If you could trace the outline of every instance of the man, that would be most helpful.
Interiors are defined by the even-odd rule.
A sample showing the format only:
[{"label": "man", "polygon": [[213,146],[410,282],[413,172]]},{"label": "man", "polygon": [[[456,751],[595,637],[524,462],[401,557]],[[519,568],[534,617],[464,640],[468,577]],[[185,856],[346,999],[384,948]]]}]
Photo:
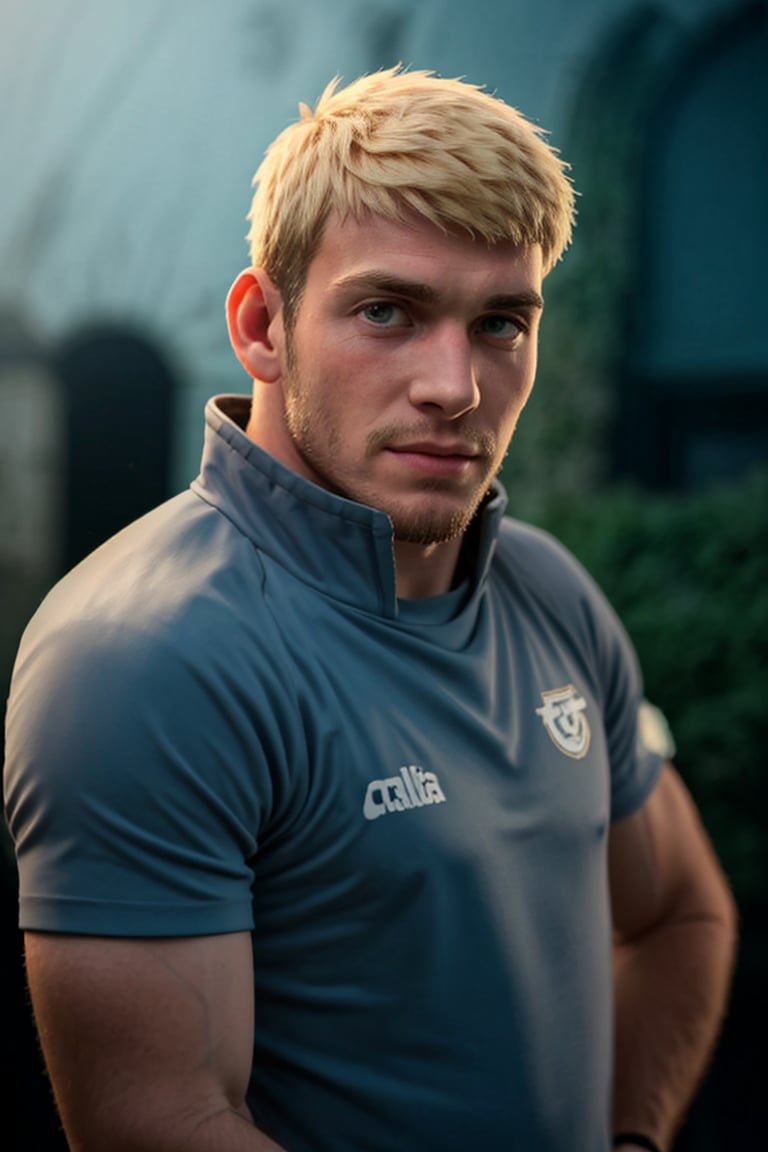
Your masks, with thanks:
[{"label": "man", "polygon": [[252,266],[235,281],[227,305],[232,347],[253,381],[253,399],[229,397],[209,404],[203,470],[189,490],[117,536],[54,589],[27,631],[17,663],[8,716],[7,809],[19,856],[28,976],[41,1039],[67,1135],[76,1150],[386,1152],[668,1148],[716,1038],[732,961],[735,912],[684,785],[641,736],[639,675],[622,629],[588,578],[552,539],[503,517],[505,498],[495,477],[534,381],[542,281],[569,241],[574,197],[559,159],[521,115],[473,86],[393,69],[327,93],[276,140],[261,167],[251,215]]}]

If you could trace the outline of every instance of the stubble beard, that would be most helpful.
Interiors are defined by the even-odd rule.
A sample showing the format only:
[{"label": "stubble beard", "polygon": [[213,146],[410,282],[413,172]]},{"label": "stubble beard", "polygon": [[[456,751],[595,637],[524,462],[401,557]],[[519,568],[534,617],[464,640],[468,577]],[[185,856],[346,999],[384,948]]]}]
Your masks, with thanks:
[{"label": "stubble beard", "polygon": [[[415,510],[406,506],[395,498],[380,500],[374,491],[351,490],[334,471],[331,463],[338,454],[341,439],[335,429],[327,430],[327,438],[320,451],[314,434],[319,418],[306,403],[294,362],[288,386],[285,410],[286,425],[297,452],[315,477],[315,483],[338,496],[372,507],[387,514],[392,522],[394,541],[424,546],[442,544],[458,539],[465,533],[489,490],[494,471],[469,494],[463,506],[442,512],[437,509]],[[387,443],[396,443],[431,435],[431,426],[415,427],[388,426],[370,435],[366,445],[366,457],[371,460]],[[484,459],[495,459],[495,443],[490,435],[464,430],[462,435],[477,447]],[[421,492],[438,494],[451,491],[450,482],[438,479],[425,479],[421,486]]]},{"label": "stubble beard", "polygon": [[394,541],[402,543],[409,543],[421,546],[432,546],[446,543],[464,536],[485,494],[484,491],[473,503],[471,507],[442,518],[426,515],[421,519],[414,517],[408,519],[392,516]]}]

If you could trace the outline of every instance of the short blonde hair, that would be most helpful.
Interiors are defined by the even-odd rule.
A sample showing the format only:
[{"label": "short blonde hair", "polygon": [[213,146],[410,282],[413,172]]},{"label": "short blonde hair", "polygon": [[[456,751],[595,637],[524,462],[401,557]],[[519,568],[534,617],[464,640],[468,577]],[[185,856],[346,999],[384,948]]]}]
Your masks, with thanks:
[{"label": "short blonde hair", "polygon": [[478,86],[420,71],[406,71],[398,67],[367,75],[340,89],[337,77],[326,88],[313,111],[301,103],[299,120],[285,129],[270,146],[254,178],[256,190],[248,217],[251,225],[248,237],[253,267],[264,267],[281,291],[289,324],[298,305],[309,266],[330,213],[359,220],[368,212],[395,220],[413,211],[447,231],[463,230],[492,244],[507,239],[521,245],[541,244],[545,273],[550,271],[570,242],[574,213],[574,191],[558,153],[542,139],[542,131],[511,107]]}]

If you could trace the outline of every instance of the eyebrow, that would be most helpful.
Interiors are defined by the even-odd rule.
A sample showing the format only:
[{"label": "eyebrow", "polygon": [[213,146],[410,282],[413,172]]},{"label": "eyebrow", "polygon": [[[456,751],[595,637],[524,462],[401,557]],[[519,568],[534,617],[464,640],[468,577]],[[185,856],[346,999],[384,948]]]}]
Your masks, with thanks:
[{"label": "eyebrow", "polygon": [[485,308],[489,310],[507,310],[522,307],[526,307],[543,310],[544,306],[544,300],[541,294],[531,289],[517,293],[493,295],[485,301]]},{"label": "eyebrow", "polygon": [[[407,280],[384,272],[372,271],[365,273],[343,277],[334,282],[334,287],[344,290],[350,289],[382,291],[427,304],[435,303],[439,299],[440,293],[438,289],[420,282]],[[533,289],[513,293],[505,293],[492,295],[483,302],[483,310],[506,310],[523,307],[539,309],[543,309],[544,301],[541,295]]]}]

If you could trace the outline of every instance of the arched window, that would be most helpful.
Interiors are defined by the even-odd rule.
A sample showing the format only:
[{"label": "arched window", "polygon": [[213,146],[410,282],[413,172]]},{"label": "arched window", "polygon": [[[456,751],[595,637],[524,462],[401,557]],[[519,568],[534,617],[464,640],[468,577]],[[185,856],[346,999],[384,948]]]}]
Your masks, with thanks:
[{"label": "arched window", "polygon": [[629,285],[629,311],[620,413],[620,469],[659,487],[694,488],[712,480],[730,480],[768,461],[768,325],[765,321],[768,224],[768,11],[764,2],[745,5],[695,39],[676,66],[673,81],[660,93],[647,127],[634,284]]}]

